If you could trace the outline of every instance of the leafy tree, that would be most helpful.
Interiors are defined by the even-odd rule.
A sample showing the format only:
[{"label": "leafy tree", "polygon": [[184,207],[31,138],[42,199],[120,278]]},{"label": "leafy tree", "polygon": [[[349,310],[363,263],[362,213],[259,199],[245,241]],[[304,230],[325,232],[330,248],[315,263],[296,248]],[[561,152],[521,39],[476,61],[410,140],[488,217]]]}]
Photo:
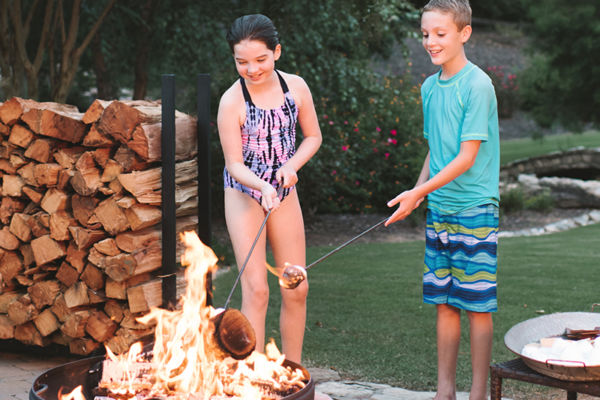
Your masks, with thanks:
[{"label": "leafy tree", "polygon": [[79,28],[83,13],[94,9],[89,2],[82,6],[81,0],[63,1],[46,0],[44,11],[38,10],[39,1],[3,0],[0,4],[0,47],[3,55],[0,64],[3,81],[3,89],[8,97],[22,93],[25,81],[27,85],[27,96],[35,99],[39,98],[40,73],[45,60],[51,88],[51,99],[58,102],[65,102],[83,54],[116,0],[107,0],[100,12],[94,15],[94,20],[84,37],[80,37]]},{"label": "leafy tree", "polygon": [[528,30],[531,42],[532,64],[520,77],[520,90],[525,106],[542,126],[548,126],[555,122],[571,127],[583,123],[599,124],[600,120],[600,93],[597,89],[600,85],[600,66],[592,55],[600,53],[600,43],[597,39],[600,29],[600,6],[596,0],[581,0],[570,4],[559,0],[542,0],[531,3],[529,14],[533,23]]},{"label": "leafy tree", "polygon": [[[262,13],[272,18],[280,33],[284,51],[277,68],[302,76],[311,88],[319,116],[324,139],[321,151],[301,172],[302,186],[312,189],[301,198],[307,208],[316,211],[365,211],[385,205],[385,200],[414,181],[413,157],[418,155],[417,170],[421,161],[421,146],[415,137],[420,135],[420,113],[417,90],[408,80],[387,78],[373,71],[371,64],[373,57],[388,57],[394,43],[412,32],[417,16],[407,0],[326,0],[309,2],[262,0],[221,0],[216,8],[210,0],[134,0],[116,3],[109,13],[102,13],[115,0],[81,2],[80,26],[97,26],[83,41],[88,51],[82,52],[68,101],[84,110],[94,98],[142,97],[160,98],[160,74],[173,73],[177,75],[178,109],[195,113],[196,73],[210,73],[212,110],[215,115],[220,96],[237,77],[230,50],[225,40],[226,31],[235,18],[248,13]],[[213,150],[215,204],[221,204],[223,159],[215,130]],[[54,61],[60,59],[56,51],[45,53],[38,74],[38,80],[55,82]],[[48,12],[38,10],[32,18],[40,28]],[[55,50],[62,29],[50,29]],[[38,28],[33,43],[45,43]],[[64,0],[64,4],[79,6],[80,0]],[[52,25],[63,12],[53,11]],[[30,0],[27,4],[36,5],[38,1]],[[392,130],[397,136],[389,137]]]},{"label": "leafy tree", "polygon": [[[522,22],[527,20],[527,0],[471,0],[470,3],[474,18],[479,19],[483,18],[486,19],[499,20],[507,22]],[[420,9],[430,0],[411,0],[411,4]]]}]

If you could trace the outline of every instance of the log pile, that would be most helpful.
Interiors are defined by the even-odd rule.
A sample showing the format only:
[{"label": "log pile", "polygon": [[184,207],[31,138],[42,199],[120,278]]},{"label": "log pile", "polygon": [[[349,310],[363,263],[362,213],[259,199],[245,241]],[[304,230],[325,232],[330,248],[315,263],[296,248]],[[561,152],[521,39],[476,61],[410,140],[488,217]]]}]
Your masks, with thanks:
[{"label": "log pile", "polygon": [[[136,322],[136,317],[162,302],[161,281],[156,272],[161,266],[161,107],[159,103],[146,101],[95,101],[83,114],[74,106],[13,98],[0,104],[0,339],[15,339],[26,344],[44,346],[52,342],[68,346],[72,353],[86,355],[105,343],[116,353],[124,352],[136,340],[151,333],[151,329]],[[196,119],[176,111],[176,176],[177,232],[196,229],[197,221]]]}]

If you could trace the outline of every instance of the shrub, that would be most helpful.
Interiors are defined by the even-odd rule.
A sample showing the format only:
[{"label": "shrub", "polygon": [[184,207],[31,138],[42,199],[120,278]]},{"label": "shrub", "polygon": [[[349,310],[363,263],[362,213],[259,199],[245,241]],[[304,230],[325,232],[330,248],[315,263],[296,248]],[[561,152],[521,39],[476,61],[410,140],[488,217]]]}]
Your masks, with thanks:
[{"label": "shrub", "polygon": [[502,211],[508,213],[523,210],[525,202],[523,192],[521,188],[512,189],[501,194],[501,198],[500,205]]},{"label": "shrub", "polygon": [[595,58],[589,56],[600,52],[600,42],[589,32],[597,32],[600,9],[597,0],[582,0],[575,2],[566,2],[559,0],[542,0],[529,3],[529,14],[532,18],[532,24],[526,29],[530,37],[532,61],[521,77],[520,85],[524,106],[544,128],[558,122],[568,128],[577,129],[584,123],[600,124],[600,114],[598,110],[600,103],[600,71]]},{"label": "shrub", "polygon": [[486,69],[490,77],[494,86],[498,104],[498,114],[499,118],[510,118],[515,110],[519,108],[519,102],[517,78],[516,74],[505,71],[507,70],[502,66],[490,66]]},{"label": "shrub", "polygon": [[320,151],[301,172],[302,187],[310,189],[310,195],[302,196],[303,205],[313,212],[368,212],[388,210],[386,203],[396,195],[414,185],[426,152],[426,145],[422,135],[422,121],[419,88],[401,77],[386,77],[379,79],[372,77],[375,81],[365,99],[363,108],[353,112],[340,106],[330,99],[322,97],[319,116],[324,140]]},{"label": "shrub", "polygon": [[549,190],[543,190],[542,192],[529,196],[525,194],[521,188],[515,188],[503,193],[502,192],[500,205],[503,212],[508,213],[524,210],[546,211],[550,209],[554,206],[554,202]]}]

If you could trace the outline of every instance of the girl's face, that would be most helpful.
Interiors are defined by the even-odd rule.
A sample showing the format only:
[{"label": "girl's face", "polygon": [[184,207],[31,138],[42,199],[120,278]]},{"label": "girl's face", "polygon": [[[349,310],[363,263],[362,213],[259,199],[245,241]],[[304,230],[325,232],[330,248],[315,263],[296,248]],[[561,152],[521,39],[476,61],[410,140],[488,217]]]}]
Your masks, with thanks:
[{"label": "girl's face", "polygon": [[281,47],[278,43],[274,51],[267,48],[264,42],[257,40],[249,40],[245,39],[233,46],[236,68],[240,76],[248,82],[252,84],[261,84],[267,79],[271,77],[275,67],[275,61],[278,60],[281,54]]},{"label": "girl's face", "polygon": [[441,66],[444,70],[447,66],[451,68],[456,64],[460,64],[464,57],[464,44],[470,38],[471,28],[468,24],[460,32],[451,14],[434,11],[428,11],[423,13],[421,21],[422,43],[429,55],[433,64]]}]

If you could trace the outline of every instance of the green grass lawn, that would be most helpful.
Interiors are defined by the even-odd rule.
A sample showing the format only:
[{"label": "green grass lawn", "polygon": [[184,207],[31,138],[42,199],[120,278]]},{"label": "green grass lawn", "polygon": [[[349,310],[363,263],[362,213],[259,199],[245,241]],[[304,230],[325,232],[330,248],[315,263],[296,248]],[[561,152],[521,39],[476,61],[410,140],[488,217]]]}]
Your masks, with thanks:
[{"label": "green grass lawn", "polygon": [[539,139],[534,139],[528,138],[520,139],[504,140],[500,142],[501,148],[501,163],[502,165],[515,160],[541,155],[556,151],[563,151],[577,146],[590,147],[600,147],[600,131],[587,131],[587,132],[575,134],[549,135]]},{"label": "green grass lawn", "polygon": [[[436,379],[435,306],[422,304],[421,284],[424,241],[395,244],[354,244],[346,248],[309,271],[310,288],[303,365],[337,369],[344,378],[379,382],[416,390],[435,390]],[[499,312],[494,314],[495,331],[493,349],[493,362],[505,361],[515,356],[506,349],[503,340],[504,334],[516,323],[547,313],[571,311],[591,311],[591,304],[600,302],[598,243],[600,224],[551,235],[527,238],[504,238],[500,240],[498,279]],[[458,390],[468,390],[470,383],[470,369],[467,322],[465,316],[457,377]],[[267,337],[274,337],[279,346],[278,312],[280,301],[276,279],[271,277],[271,295],[267,326]],[[215,280],[215,305],[223,304],[235,277],[234,271],[229,271]],[[308,248],[308,261],[313,261],[332,247]],[[239,308],[240,294],[239,288],[230,306]]]}]

